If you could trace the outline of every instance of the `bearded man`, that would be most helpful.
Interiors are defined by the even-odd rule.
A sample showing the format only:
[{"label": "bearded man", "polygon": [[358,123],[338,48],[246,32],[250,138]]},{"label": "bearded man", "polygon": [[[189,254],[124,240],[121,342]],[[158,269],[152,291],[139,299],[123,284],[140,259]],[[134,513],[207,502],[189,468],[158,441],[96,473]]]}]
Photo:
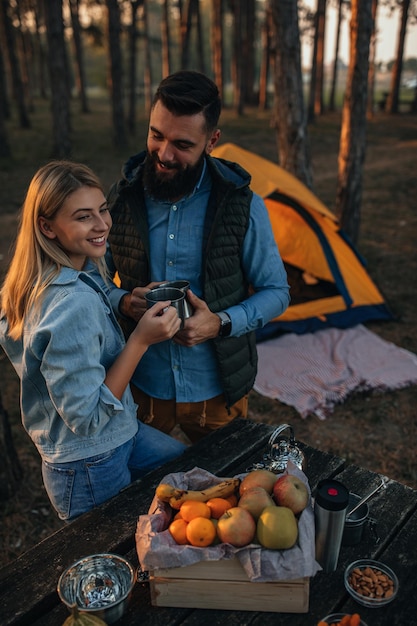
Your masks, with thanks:
[{"label": "bearded man", "polygon": [[138,418],[167,433],[179,426],[192,443],[236,417],[247,417],[249,396],[257,371],[256,330],[285,311],[289,303],[289,290],[286,273],[274,239],[268,213],[263,200],[250,189],[250,175],[237,164],[210,156],[221,135],[217,126],[221,110],[221,103],[217,86],[206,75],[193,71],[179,71],[162,80],[153,99],[149,122],[146,150],[130,158],[123,168],[123,178],[110,190],[109,201],[113,223],[109,239],[110,247],[108,262],[111,273],[118,273],[121,288],[111,290],[111,298],[127,336],[146,309],[145,293],[163,282],[185,280],[191,283],[186,295],[193,312],[173,339],[151,346],[141,360],[131,382],[132,391],[138,406]]}]

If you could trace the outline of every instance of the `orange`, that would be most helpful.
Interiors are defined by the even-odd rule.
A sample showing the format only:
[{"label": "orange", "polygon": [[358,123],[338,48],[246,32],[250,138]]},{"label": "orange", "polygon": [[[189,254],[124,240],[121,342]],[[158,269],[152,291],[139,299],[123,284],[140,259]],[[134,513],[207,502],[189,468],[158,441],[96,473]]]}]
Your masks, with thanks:
[{"label": "orange", "polygon": [[178,511],[173,518],[173,520],[180,519],[178,518],[182,519],[182,516],[180,511]]},{"label": "orange", "polygon": [[186,521],[181,518],[178,518],[171,522],[169,529],[170,532],[177,544],[182,545],[188,544],[188,540],[187,538],[186,531],[188,524]]},{"label": "orange", "polygon": [[205,547],[211,545],[216,538],[217,535],[215,525],[211,520],[204,517],[196,517],[187,524],[186,531],[186,536],[188,541],[192,546],[201,547]]},{"label": "orange", "polygon": [[231,503],[227,499],[219,497],[214,497],[207,501],[207,505],[208,505],[211,511],[211,518],[219,519],[223,515],[225,511],[232,507]]},{"label": "orange", "polygon": [[231,494],[231,495],[226,497],[225,499],[229,501],[231,505],[231,507],[233,507],[237,506],[238,502],[238,498],[236,494]]},{"label": "orange", "polygon": [[211,511],[206,503],[194,500],[187,500],[183,502],[180,508],[181,517],[188,522],[198,517],[209,518],[211,517]]}]

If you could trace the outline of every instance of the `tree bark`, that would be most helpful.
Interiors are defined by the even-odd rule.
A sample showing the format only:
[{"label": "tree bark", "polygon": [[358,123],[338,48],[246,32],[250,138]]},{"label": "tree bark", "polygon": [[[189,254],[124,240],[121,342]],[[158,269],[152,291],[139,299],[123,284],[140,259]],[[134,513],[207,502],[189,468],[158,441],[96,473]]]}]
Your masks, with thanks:
[{"label": "tree bark", "polygon": [[255,42],[257,31],[257,24],[255,2],[254,0],[247,0],[241,5],[245,8],[242,14],[243,21],[242,28],[243,37],[242,46],[243,65],[245,69],[243,73],[243,85],[244,91],[243,95],[245,104],[251,105],[255,105],[257,101],[254,84],[255,84]]},{"label": "tree bark", "polygon": [[374,117],[374,104],[375,82],[375,72],[376,38],[376,20],[378,4],[378,0],[372,0],[372,29],[370,45],[369,63],[368,80],[368,90],[367,113],[367,119],[370,120]]},{"label": "tree bark", "polygon": [[143,5],[143,15],[144,47],[145,58],[144,67],[144,85],[145,107],[145,111],[149,114],[152,98],[152,90],[153,78],[151,58],[151,47],[149,29],[149,0],[144,0]]},{"label": "tree bark", "polygon": [[162,63],[162,76],[165,77],[169,75],[172,71],[171,44],[170,24],[169,15],[169,0],[163,0],[162,8],[161,31],[161,41]]},{"label": "tree bark", "polygon": [[52,116],[53,124],[53,155],[57,158],[68,158],[71,153],[71,144],[70,133],[71,129],[68,82],[68,69],[65,46],[62,2],[45,2],[46,24],[48,47],[48,62],[50,75]]},{"label": "tree bark", "polygon": [[125,124],[123,100],[123,65],[120,38],[121,25],[119,4],[117,0],[106,0],[108,12],[108,21],[107,28],[108,32],[109,74],[109,83],[112,106],[113,140],[116,147],[124,149],[127,145],[127,137]]},{"label": "tree bark", "polygon": [[392,71],[391,85],[386,104],[386,111],[391,114],[396,114],[399,110],[399,97],[403,58],[407,23],[410,4],[410,0],[402,0],[401,7],[401,16],[398,37],[396,56]]},{"label": "tree bark", "polygon": [[41,34],[41,30],[45,20],[44,11],[44,2],[36,3],[36,0],[33,0],[35,6],[32,7],[33,13],[35,17],[35,35],[34,33],[35,40],[34,45],[35,51],[35,55],[37,62],[37,74],[38,76],[37,85],[40,97],[46,100],[47,98],[47,55]]},{"label": "tree bark", "polygon": [[0,159],[9,159],[12,155],[11,149],[5,122],[6,117],[5,106],[7,99],[5,91],[6,86],[6,82],[4,79],[4,66],[2,52],[0,47]]},{"label": "tree bark", "polygon": [[336,199],[336,212],[342,228],[355,244],[358,240],[360,225],[363,162],[365,158],[366,138],[366,125],[367,91],[369,49],[372,30],[372,0],[352,0],[352,10],[350,30],[350,58],[347,83],[342,115],[342,122],[338,163],[338,179]]},{"label": "tree bark", "polygon": [[0,0],[0,15],[2,19],[4,35],[12,80],[13,88],[13,96],[17,104],[19,114],[20,128],[30,128],[31,125],[25,100],[24,87],[17,53],[12,20],[10,3],[6,0]]},{"label": "tree bark", "polygon": [[134,133],[136,125],[136,89],[137,47],[137,29],[136,25],[137,17],[137,12],[143,0],[133,0],[131,3],[131,23],[129,27],[129,38],[128,47],[129,51],[128,66],[128,89],[129,97],[127,123],[130,133]]},{"label": "tree bark", "polygon": [[242,14],[245,8],[239,0],[231,0],[231,5],[234,19],[233,26],[233,50],[231,62],[231,68],[233,88],[233,107],[238,116],[242,116],[244,111],[244,96],[243,69],[244,67],[242,51]]},{"label": "tree bark", "polygon": [[192,0],[185,0],[180,13],[180,31],[181,53],[181,68],[186,70],[189,66],[190,46],[191,29],[192,25],[192,6],[191,4]]},{"label": "tree bark", "polygon": [[324,109],[323,102],[324,76],[324,62],[325,40],[326,1],[327,0],[318,0],[317,21],[317,47],[316,70],[316,76],[314,96],[314,111],[315,115],[321,115]]},{"label": "tree bark", "polygon": [[84,60],[84,54],[80,29],[79,14],[79,0],[69,0],[69,4],[71,17],[71,21],[73,32],[73,36],[77,74],[77,85],[81,106],[81,110],[84,114],[90,112],[86,90],[86,84]]},{"label": "tree bark", "polygon": [[261,35],[262,40],[261,51],[261,59],[259,85],[258,105],[260,110],[266,110],[268,107],[268,82],[270,74],[272,50],[271,51],[272,27],[272,20],[270,7],[268,5],[265,12]]},{"label": "tree bark", "polygon": [[13,443],[11,431],[7,413],[3,406],[0,394],[0,455],[2,459],[0,466],[0,501],[4,501],[11,497],[15,494],[19,484],[23,475],[22,467],[20,463]]},{"label": "tree bark", "polygon": [[212,0],[212,14],[211,37],[211,45],[212,61],[214,80],[219,90],[222,100],[224,96],[224,67],[223,44],[223,30],[224,4],[223,0]]},{"label": "tree bark", "polygon": [[329,101],[329,111],[333,112],[336,110],[335,99],[337,84],[339,57],[340,37],[343,12],[342,8],[344,0],[338,0],[338,5],[337,22],[335,44],[334,57],[333,68]]},{"label": "tree bark", "polygon": [[308,134],[303,95],[300,42],[297,4],[297,0],[270,0],[274,32],[275,65],[274,74],[275,101],[274,110],[274,115],[277,132],[277,139],[279,163],[285,169],[292,173],[310,188],[312,187],[312,175],[309,155]]}]

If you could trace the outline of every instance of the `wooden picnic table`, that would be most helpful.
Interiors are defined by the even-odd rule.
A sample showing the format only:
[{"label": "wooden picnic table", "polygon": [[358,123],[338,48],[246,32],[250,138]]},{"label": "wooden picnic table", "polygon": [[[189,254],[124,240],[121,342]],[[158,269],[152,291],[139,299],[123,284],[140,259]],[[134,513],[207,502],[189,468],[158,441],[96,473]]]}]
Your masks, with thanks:
[{"label": "wooden picnic table", "polygon": [[[390,479],[385,490],[381,490],[370,500],[370,515],[377,523],[365,525],[363,537],[359,545],[341,548],[337,570],[331,573],[318,572],[310,581],[309,613],[280,613],[209,609],[152,607],[148,582],[136,583],[127,613],[116,623],[122,626],[178,626],[200,626],[217,624],[263,626],[315,626],[320,618],[332,612],[359,612],[368,626],[417,626],[417,491]],[[57,581],[62,571],[74,561],[88,554],[111,552],[126,556],[136,568],[137,562],[135,533],[138,515],[147,514],[156,487],[167,473],[188,471],[200,467],[220,477],[234,476],[243,472],[255,462],[261,461],[271,435],[276,427],[247,420],[238,419],[191,447],[179,458],[152,472],[123,491],[111,500],[61,529],[0,570],[0,626],[60,626],[68,616],[68,610],[61,602],[56,591]],[[346,565],[359,558],[373,558],[382,561],[394,569],[400,582],[398,597],[384,608],[370,609],[356,604],[346,593],[343,582],[343,573]],[[336,477],[354,493],[364,495],[381,483],[381,476],[363,468],[348,464],[344,459],[314,448],[302,442],[296,442],[307,458],[306,472],[313,495],[318,482],[325,477]],[[252,583],[256,594],[256,583]]]}]

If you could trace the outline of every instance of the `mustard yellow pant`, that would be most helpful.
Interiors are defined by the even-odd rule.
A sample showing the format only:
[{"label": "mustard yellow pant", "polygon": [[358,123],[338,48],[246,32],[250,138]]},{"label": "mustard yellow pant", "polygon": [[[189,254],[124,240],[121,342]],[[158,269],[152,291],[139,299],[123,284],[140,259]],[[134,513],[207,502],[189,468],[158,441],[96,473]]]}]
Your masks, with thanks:
[{"label": "mustard yellow pant", "polygon": [[248,395],[244,396],[227,411],[225,398],[223,394],[202,402],[190,403],[178,403],[174,400],[162,400],[150,397],[135,386],[131,385],[133,397],[138,406],[137,414],[139,419],[166,433],[171,433],[175,427],[179,427],[192,443],[194,443],[208,434],[238,417],[246,418],[248,413]]}]

